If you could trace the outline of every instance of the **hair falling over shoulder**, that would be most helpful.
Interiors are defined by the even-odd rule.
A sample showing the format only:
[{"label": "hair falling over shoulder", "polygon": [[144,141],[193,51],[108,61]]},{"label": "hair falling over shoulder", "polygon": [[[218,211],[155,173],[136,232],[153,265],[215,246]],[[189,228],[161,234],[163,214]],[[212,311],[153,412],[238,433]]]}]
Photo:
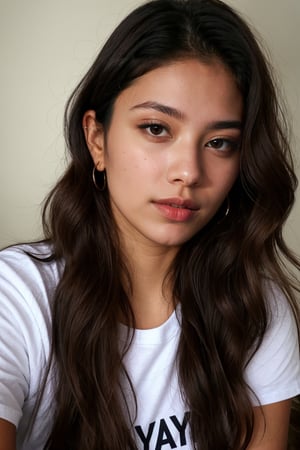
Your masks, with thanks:
[{"label": "hair falling over shoulder", "polygon": [[248,447],[253,429],[253,420],[249,389],[243,376],[245,368],[260,344],[268,325],[266,293],[273,284],[284,293],[298,318],[298,311],[294,294],[297,284],[288,271],[289,264],[299,270],[299,261],[286,246],[282,234],[282,228],[293,204],[297,181],[294,173],[283,115],[278,103],[270,69],[252,32],[236,12],[219,0],[153,0],[137,8],[118,26],[106,43],[92,66],[69,100],[65,117],[65,135],[71,158],[70,166],[47,198],[43,219],[46,238],[53,242],[53,258],[63,258],[65,265],[64,274],[57,288],[53,309],[53,337],[52,358],[55,363],[56,383],[56,412],[53,428],[45,449],[116,450],[137,449],[132,431],[135,412],[130,411],[125,400],[124,385],[131,387],[133,400],[134,392],[124,366],[118,340],[118,310],[134,325],[128,290],[124,288],[124,275],[130,281],[119,245],[117,230],[111,213],[108,192],[98,192],[92,182],[93,162],[87,149],[82,128],[83,114],[90,109],[95,110],[98,121],[108,128],[115,99],[136,78],[169,61],[193,57],[203,61],[218,57],[233,73],[244,98],[244,118],[240,160],[240,175],[230,193],[230,214],[222,220],[217,216],[180,249],[169,274],[173,281],[175,298],[180,300],[182,312],[182,329],[177,359],[181,389],[190,411],[189,425],[195,449],[242,450]]}]

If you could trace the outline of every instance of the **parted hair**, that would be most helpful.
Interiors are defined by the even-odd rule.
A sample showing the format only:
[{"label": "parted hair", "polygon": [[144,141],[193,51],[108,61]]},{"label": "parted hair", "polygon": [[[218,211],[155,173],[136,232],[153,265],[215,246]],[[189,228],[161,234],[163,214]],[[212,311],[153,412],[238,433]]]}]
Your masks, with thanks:
[{"label": "parted hair", "polygon": [[298,312],[295,297],[296,282],[289,273],[288,267],[299,269],[299,261],[287,247],[282,236],[283,226],[293,204],[297,182],[294,172],[284,115],[278,101],[271,69],[254,34],[242,18],[231,8],[220,0],[154,0],[141,5],[125,18],[108,39],[90,69],[74,91],[68,102],[65,115],[65,135],[70,158],[69,166],[47,198],[43,214],[45,237],[53,246],[52,259],[64,259],[64,271],[54,295],[51,363],[55,369],[55,413],[53,426],[45,450],[112,450],[137,449],[133,431],[135,412],[128,408],[128,384],[134,400],[134,390],[123,363],[124,354],[130,345],[130,338],[125,349],[120,350],[118,335],[118,310],[133,329],[135,323],[130,304],[130,278],[120,244],[117,227],[110,208],[109,191],[99,192],[92,182],[93,162],[87,147],[82,127],[83,114],[88,110],[95,110],[98,123],[108,130],[117,96],[138,77],[169,62],[193,58],[209,63],[217,58],[231,71],[243,97],[244,107],[239,176],[229,194],[230,212],[225,218],[223,205],[209,223],[181,247],[166,276],[171,282],[174,296],[180,303],[182,315],[180,342],[177,351],[177,367],[181,393],[189,411],[189,427],[195,450],[245,450],[250,441],[254,423],[250,391],[244,376],[247,365],[260,345],[269,323],[267,294],[273,285],[286,296],[298,321]]}]

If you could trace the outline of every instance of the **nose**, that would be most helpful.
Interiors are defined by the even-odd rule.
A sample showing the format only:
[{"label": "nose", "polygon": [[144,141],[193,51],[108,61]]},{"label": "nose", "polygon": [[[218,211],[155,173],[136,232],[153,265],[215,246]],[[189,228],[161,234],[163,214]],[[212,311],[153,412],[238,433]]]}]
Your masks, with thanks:
[{"label": "nose", "polygon": [[199,149],[194,149],[182,148],[175,154],[170,155],[168,167],[168,171],[167,178],[169,183],[180,184],[187,187],[197,186],[200,182],[203,175],[203,168],[200,160]]}]

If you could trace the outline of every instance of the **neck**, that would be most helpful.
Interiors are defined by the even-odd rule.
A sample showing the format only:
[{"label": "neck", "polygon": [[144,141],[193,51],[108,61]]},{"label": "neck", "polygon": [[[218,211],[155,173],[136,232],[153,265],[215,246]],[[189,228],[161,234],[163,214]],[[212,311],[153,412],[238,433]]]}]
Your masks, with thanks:
[{"label": "neck", "polygon": [[171,281],[166,278],[173,260],[176,254],[178,249],[170,248],[164,248],[152,245],[138,245],[134,243],[130,245],[126,244],[125,254],[132,283],[132,293],[130,296],[130,302],[135,317],[136,327],[140,329],[154,328],[160,325],[166,321],[173,311],[175,302],[173,298]]}]

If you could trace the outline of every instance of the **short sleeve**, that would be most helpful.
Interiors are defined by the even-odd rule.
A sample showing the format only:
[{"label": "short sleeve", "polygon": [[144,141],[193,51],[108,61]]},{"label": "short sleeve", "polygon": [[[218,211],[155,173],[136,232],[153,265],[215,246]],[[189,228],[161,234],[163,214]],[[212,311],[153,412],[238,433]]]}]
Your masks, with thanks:
[{"label": "short sleeve", "polygon": [[18,288],[18,283],[15,275],[11,280],[11,271],[3,260],[0,263],[0,328],[1,332],[0,337],[0,417],[4,418],[17,426],[22,414],[22,406],[28,394],[29,374],[29,370],[27,354],[24,335],[23,336],[24,324],[29,320],[26,317],[26,312],[20,308],[20,298],[22,294]]},{"label": "short sleeve", "polygon": [[24,412],[24,405],[31,404],[36,397],[41,381],[41,375],[46,367],[49,350],[50,316],[49,293],[53,291],[53,272],[51,267],[37,262],[26,254],[22,248],[10,248],[0,253],[0,417],[5,419],[18,426]]},{"label": "short sleeve", "polygon": [[268,301],[270,313],[269,325],[261,345],[251,360],[246,369],[245,378],[250,388],[254,394],[252,397],[254,405],[263,405],[278,402],[295,396],[300,393],[300,364],[298,335],[296,323],[292,310],[285,297],[279,289],[272,287],[268,289]]}]

